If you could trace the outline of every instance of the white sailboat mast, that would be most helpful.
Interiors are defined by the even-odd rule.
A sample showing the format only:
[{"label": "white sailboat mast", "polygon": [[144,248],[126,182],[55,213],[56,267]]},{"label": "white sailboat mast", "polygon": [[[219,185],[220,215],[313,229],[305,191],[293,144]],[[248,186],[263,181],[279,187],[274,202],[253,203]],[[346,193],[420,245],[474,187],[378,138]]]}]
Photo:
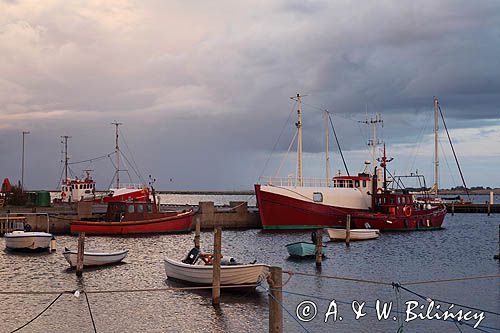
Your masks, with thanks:
[{"label": "white sailboat mast", "polygon": [[297,93],[296,98],[297,98],[298,106],[297,112],[298,118],[298,120],[296,124],[298,132],[297,151],[297,179],[299,186],[303,186],[303,179],[302,152],[302,133],[301,100],[301,95]]},{"label": "white sailboat mast", "polygon": [[326,170],[326,185],[330,187],[330,169],[329,150],[329,134],[328,121],[328,117],[329,115],[328,110],[325,110],[325,158],[326,166],[325,164]]},{"label": "white sailboat mast", "polygon": [[434,98],[434,105],[435,121],[435,125],[434,129],[435,135],[434,141],[435,145],[434,150],[434,186],[433,184],[434,191],[433,191],[436,196],[438,195],[439,181],[439,168],[438,147],[438,114],[439,104],[438,99],[435,95]]},{"label": "white sailboat mast", "polygon": [[123,124],[115,121],[111,124],[115,126],[115,137],[116,135],[115,144],[116,164],[116,186],[117,190],[119,188],[120,180],[119,178],[120,174],[120,159],[119,140],[119,136],[118,127]]}]

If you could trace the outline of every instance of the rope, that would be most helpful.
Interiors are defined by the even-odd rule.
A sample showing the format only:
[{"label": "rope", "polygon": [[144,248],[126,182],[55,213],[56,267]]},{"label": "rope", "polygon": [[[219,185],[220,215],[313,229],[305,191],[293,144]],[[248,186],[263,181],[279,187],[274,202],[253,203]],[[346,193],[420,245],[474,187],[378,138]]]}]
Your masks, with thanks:
[{"label": "rope", "polygon": [[93,327],[95,333],[97,333],[97,332],[93,316],[89,301],[88,296],[86,292],[84,292],[86,300],[88,306],[89,312],[91,319]]},{"label": "rope", "polygon": [[64,293],[65,292],[60,292],[56,298],[41,312],[40,313],[25,324],[18,328],[10,332],[12,333],[16,332],[22,329],[27,326],[38,318],[52,306]]},{"label": "rope", "polygon": [[[394,288],[400,288],[428,302],[432,301],[433,299],[429,298],[410,290],[409,289],[402,286],[398,283],[393,283]],[[452,320],[455,324],[457,328],[460,332],[461,330],[458,325],[458,324],[472,327],[474,326],[468,323],[459,321],[453,318],[452,319]],[[492,312],[479,309],[461,305],[459,304],[451,303],[434,299],[434,300],[445,303],[450,304],[454,304],[462,307],[476,310],[484,312],[492,313]],[[485,328],[496,330],[500,330],[500,328],[496,328],[483,326]],[[484,332],[489,332],[477,327],[474,329]],[[438,310],[444,313],[444,311],[440,309]],[[497,312],[492,314],[497,314],[498,316]]]},{"label": "rope", "polygon": [[293,103],[291,110],[287,119],[283,126],[281,131],[274,145],[272,150],[267,159],[262,170],[258,180],[259,181],[262,176],[275,150],[284,131],[289,121],[297,103],[295,103],[297,102]]},{"label": "rope", "polygon": [[294,135],[289,146],[287,151],[280,164],[280,165],[275,174],[275,177],[277,177],[277,176],[281,170],[282,167],[286,159],[287,158],[290,151],[298,133],[298,130],[296,130]]},{"label": "rope", "polygon": [[487,276],[480,276],[472,277],[454,278],[438,280],[421,281],[409,282],[401,283],[406,286],[411,285],[417,285],[435,283],[449,282],[460,281],[470,280],[483,279],[496,278],[500,278],[500,275],[491,275]]},{"label": "rope", "polygon": [[401,285],[396,283],[395,286],[415,295],[428,301],[430,300],[434,300],[441,303],[452,304],[456,305],[457,306],[487,313],[500,316],[500,313],[486,310],[468,306],[460,304],[454,302],[450,302],[433,298],[424,297],[424,296],[413,291]]},{"label": "rope", "polygon": [[75,162],[68,163],[68,165],[78,164],[80,163],[96,161],[96,160],[103,159],[107,157],[109,157],[114,154],[116,153],[114,152],[111,153],[94,158],[84,160]]},{"label": "rope", "polygon": [[288,315],[294,319],[294,321],[298,323],[302,328],[305,332],[309,332],[299,320],[289,312],[287,308],[272,295],[273,294],[269,292],[269,290],[267,290],[268,292],[268,295],[288,313]]},{"label": "rope", "polygon": [[[83,292],[90,294],[124,293],[149,292],[181,291],[190,290],[197,290],[212,289],[212,286],[198,286],[194,287],[178,287],[156,288],[129,289],[122,289],[100,290],[89,290]],[[0,291],[0,295],[46,295],[64,293],[70,293],[72,294],[76,291],[71,291],[8,291]],[[245,288],[256,287],[256,284],[249,284],[245,285],[221,285],[220,288]]]},{"label": "rope", "polygon": [[356,282],[368,283],[372,284],[383,285],[391,286],[393,284],[391,283],[379,281],[369,280],[353,278],[336,276],[324,275],[319,275],[310,273],[306,273],[289,271],[282,271],[286,273],[298,275],[314,277],[333,279],[349,281]]},{"label": "rope", "polygon": [[329,120],[331,125],[336,142],[341,156],[342,160],[348,176],[350,176],[348,168],[345,160],[344,157],[339,141],[334,127],[333,122],[330,116],[330,112],[327,111]]}]

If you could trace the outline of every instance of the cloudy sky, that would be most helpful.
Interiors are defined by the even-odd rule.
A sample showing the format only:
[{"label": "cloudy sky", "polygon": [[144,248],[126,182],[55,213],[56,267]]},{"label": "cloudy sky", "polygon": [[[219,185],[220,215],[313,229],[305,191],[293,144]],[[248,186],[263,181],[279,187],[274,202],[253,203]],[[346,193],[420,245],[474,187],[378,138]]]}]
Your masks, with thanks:
[{"label": "cloudy sky", "polygon": [[[333,111],[335,125],[351,173],[361,171],[363,160],[371,158],[366,143],[372,130],[358,122],[380,111],[385,125],[379,132],[394,159],[390,169],[400,174],[418,170],[432,183],[433,125],[433,95],[439,97],[468,185],[500,186],[498,167],[500,160],[500,1],[318,1],[296,0],[236,1],[81,1],[56,0],[34,1],[0,0],[0,177],[18,181],[21,173],[22,130],[31,131],[26,137],[25,186],[32,189],[56,189],[61,173],[61,135],[70,135],[69,148],[72,162],[108,154],[114,150],[114,120],[121,121],[121,145],[128,158],[135,161],[143,178],[150,174],[157,178],[157,187],[161,189],[249,189],[261,175],[275,175],[281,163],[280,175],[285,176],[294,172],[294,152],[286,153],[294,133],[294,102],[288,97],[303,93],[305,177],[324,177],[324,127],[321,109]],[[442,187],[461,185],[445,134],[441,132],[440,146]],[[75,175],[81,175],[84,168],[92,168],[99,188],[107,188],[113,176],[113,165],[106,159],[70,166]],[[334,141],[330,140],[333,173],[343,168]],[[137,178],[128,165],[133,182]]]}]

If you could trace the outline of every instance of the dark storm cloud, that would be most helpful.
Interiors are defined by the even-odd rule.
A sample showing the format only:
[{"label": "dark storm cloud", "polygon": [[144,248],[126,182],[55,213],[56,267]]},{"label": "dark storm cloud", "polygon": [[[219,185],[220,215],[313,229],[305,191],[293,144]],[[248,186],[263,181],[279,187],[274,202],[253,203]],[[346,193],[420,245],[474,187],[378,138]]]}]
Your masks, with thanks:
[{"label": "dark storm cloud", "polygon": [[[480,135],[488,136],[498,123],[500,99],[500,4],[496,1],[421,1],[413,3],[394,1],[353,3],[349,1],[267,1],[247,3],[223,1],[216,4],[169,2],[138,3],[119,1],[104,4],[53,2],[49,4],[5,1],[0,6],[5,15],[0,18],[0,153],[10,158],[2,160],[2,170],[13,177],[18,174],[19,134],[23,129],[31,129],[31,150],[35,151],[41,177],[32,177],[33,186],[53,186],[46,179],[57,178],[60,156],[59,135],[71,134],[74,159],[100,155],[113,150],[113,129],[109,123],[115,119],[124,122],[123,130],[145,171],[177,180],[163,185],[197,188],[248,186],[254,181],[292,111],[292,115],[276,147],[277,154],[286,152],[294,132],[295,112],[289,96],[304,93],[304,148],[309,153],[318,153],[324,150],[324,121],[321,109],[332,110],[337,131],[344,150],[363,151],[365,142],[371,135],[370,129],[357,122],[378,112],[382,113],[385,123],[379,134],[392,145],[416,143],[423,132],[431,134],[432,96],[438,95],[450,129],[486,128]],[[98,168],[103,180],[113,171],[107,166]]]}]

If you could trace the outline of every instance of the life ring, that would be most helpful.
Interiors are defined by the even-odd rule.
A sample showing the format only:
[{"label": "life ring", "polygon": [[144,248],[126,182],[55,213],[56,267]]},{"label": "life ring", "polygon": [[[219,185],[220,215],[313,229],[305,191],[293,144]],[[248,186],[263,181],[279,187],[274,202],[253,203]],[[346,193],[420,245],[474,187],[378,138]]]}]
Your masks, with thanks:
[{"label": "life ring", "polygon": [[412,212],[412,207],[407,205],[405,207],[404,205],[403,212],[406,217],[407,217],[411,216]]},{"label": "life ring", "polygon": [[381,188],[377,188],[376,191],[377,194],[379,194],[383,193],[383,189]]},{"label": "life ring", "polygon": [[61,194],[62,199],[64,200],[66,196],[66,194],[67,193],[63,192]]}]

